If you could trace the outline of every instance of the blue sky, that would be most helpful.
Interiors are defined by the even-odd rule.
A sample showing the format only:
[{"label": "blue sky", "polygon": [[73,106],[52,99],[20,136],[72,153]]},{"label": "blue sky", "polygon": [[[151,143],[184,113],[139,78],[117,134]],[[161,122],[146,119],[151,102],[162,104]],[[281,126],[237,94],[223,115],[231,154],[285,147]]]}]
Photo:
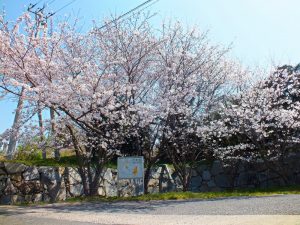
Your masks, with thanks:
[{"label": "blue sky", "polygon": [[[299,11],[300,7],[300,0],[182,0],[161,0],[149,8],[153,12],[159,13],[153,20],[153,25],[159,25],[160,20],[172,18],[179,20],[185,24],[190,25],[198,25],[201,30],[209,30],[210,38],[213,42],[225,45],[233,44],[231,55],[237,58],[246,66],[258,66],[268,65],[272,62],[279,64],[297,64],[300,60],[299,40],[300,30],[300,15]],[[59,12],[57,16],[62,18],[66,14],[76,15],[78,11],[82,22],[85,26],[89,26],[91,20],[98,20],[111,14],[120,14],[127,11],[146,0],[76,0],[74,3]],[[5,7],[7,18],[13,20],[25,10],[25,6],[40,0],[0,0],[0,7]],[[0,101],[0,133],[11,126],[13,118],[13,111],[16,104],[8,100]],[[49,7],[49,9],[57,10],[73,0],[55,0]],[[40,2],[51,2],[51,0],[45,0]]]}]

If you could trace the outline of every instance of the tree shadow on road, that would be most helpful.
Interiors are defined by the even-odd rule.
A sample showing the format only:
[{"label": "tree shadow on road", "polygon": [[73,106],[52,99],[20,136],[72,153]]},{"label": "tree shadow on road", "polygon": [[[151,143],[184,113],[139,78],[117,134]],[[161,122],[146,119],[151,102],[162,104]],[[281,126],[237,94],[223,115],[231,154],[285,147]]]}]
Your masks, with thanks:
[{"label": "tree shadow on road", "polygon": [[171,208],[189,203],[196,202],[212,202],[228,200],[234,200],[238,201],[242,200],[246,200],[255,197],[249,197],[233,197],[210,199],[201,199],[179,200],[172,200],[160,201],[162,200],[154,201],[131,201],[109,202],[98,202],[76,203],[62,203],[52,204],[34,207],[31,207],[34,209],[38,208],[48,210],[53,212],[57,211],[58,212],[75,212],[75,211],[79,212],[102,213],[151,213],[151,211],[157,211],[165,207]]},{"label": "tree shadow on road", "polygon": [[[259,202],[266,201],[271,198],[275,198],[278,203],[285,200],[281,199],[282,195],[277,196],[253,197],[246,196],[240,197],[232,197],[212,199],[192,199],[188,200],[146,201],[131,201],[109,202],[96,202],[74,203],[57,203],[45,205],[25,207],[8,207],[7,209],[4,207],[0,207],[0,216],[5,215],[9,216],[18,215],[24,213],[36,213],[42,211],[57,213],[55,212],[64,213],[83,213],[87,214],[102,213],[138,214],[146,214],[193,215],[214,215],[218,214],[222,215],[245,214],[260,214],[264,211],[259,212],[259,204],[255,203],[252,204],[253,201],[260,200]],[[272,209],[266,209],[266,212],[273,214],[278,211],[282,210],[279,203],[277,208],[273,206]],[[265,208],[267,204],[263,204]]]}]

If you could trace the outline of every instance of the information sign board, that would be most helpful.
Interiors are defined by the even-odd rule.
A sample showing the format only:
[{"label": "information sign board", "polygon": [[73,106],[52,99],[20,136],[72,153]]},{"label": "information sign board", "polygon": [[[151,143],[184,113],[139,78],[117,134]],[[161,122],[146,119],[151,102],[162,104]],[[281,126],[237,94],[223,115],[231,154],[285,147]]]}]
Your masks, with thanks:
[{"label": "information sign board", "polygon": [[118,174],[118,179],[143,179],[144,175],[144,161],[143,157],[119,157],[118,160],[117,164]]}]

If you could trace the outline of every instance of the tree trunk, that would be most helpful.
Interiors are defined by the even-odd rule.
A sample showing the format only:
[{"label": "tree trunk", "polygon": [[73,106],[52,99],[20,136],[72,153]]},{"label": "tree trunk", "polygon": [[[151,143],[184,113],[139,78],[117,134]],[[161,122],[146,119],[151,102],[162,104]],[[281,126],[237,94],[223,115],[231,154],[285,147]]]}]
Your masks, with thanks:
[{"label": "tree trunk", "polygon": [[182,174],[182,179],[183,177],[182,182],[183,188],[183,192],[189,191],[190,183],[191,178],[190,180],[191,174],[191,169],[187,169],[190,171],[184,171]]},{"label": "tree trunk", "polygon": [[[52,137],[55,137],[56,130],[55,117],[55,112],[53,108],[51,106],[50,111],[51,127],[51,133]],[[54,155],[55,159],[59,160],[60,158],[60,149],[56,147],[54,151]]]},{"label": "tree trunk", "polygon": [[102,169],[101,168],[97,168],[97,170],[95,172],[93,180],[91,181],[89,186],[90,188],[90,196],[97,196],[98,194],[98,190],[100,183],[100,179],[102,171]]},{"label": "tree trunk", "polygon": [[189,191],[188,190],[189,186],[187,182],[187,179],[184,175],[183,183],[182,181],[183,185],[182,183],[183,187],[183,192]]},{"label": "tree trunk", "polygon": [[47,157],[47,153],[45,148],[43,148],[42,151],[42,159],[46,159]]},{"label": "tree trunk", "polygon": [[148,194],[148,185],[150,180],[150,176],[152,165],[148,165],[146,168],[146,169],[144,177],[144,193],[147,194]]},{"label": "tree trunk", "polygon": [[78,171],[80,175],[83,187],[83,191],[85,196],[89,195],[89,189],[87,181],[87,174],[85,171],[85,165],[84,160],[80,153],[80,147],[78,143],[75,135],[71,126],[67,125],[66,124],[67,129],[68,129],[71,136],[71,137],[73,144],[76,156],[78,160]]},{"label": "tree trunk", "polygon": [[23,106],[23,98],[24,88],[22,88],[18,102],[17,107],[15,114],[14,120],[12,128],[12,132],[10,135],[8,147],[7,152],[7,157],[8,159],[12,159],[13,158],[13,154],[15,150],[17,142],[17,139],[19,126],[21,115],[22,110]]},{"label": "tree trunk", "polygon": [[[38,117],[39,125],[40,135],[39,133],[40,137],[40,142],[43,143],[44,139],[44,129],[43,125],[42,110],[40,108],[40,104],[38,101]],[[46,159],[46,148],[43,148],[42,151],[42,158],[45,159]]]},{"label": "tree trunk", "polygon": [[40,109],[40,105],[38,101],[38,119],[39,123],[40,135],[40,140],[43,141],[44,139],[44,134],[43,129],[44,129],[43,125],[42,110]]},{"label": "tree trunk", "polygon": [[56,160],[59,160],[60,158],[60,149],[59,148],[55,148],[54,152],[54,156]]},{"label": "tree trunk", "polygon": [[54,134],[55,132],[55,126],[56,128],[55,124],[55,120],[54,122],[55,118],[55,113],[53,108],[51,106],[50,110],[50,114],[51,124],[51,133]]}]

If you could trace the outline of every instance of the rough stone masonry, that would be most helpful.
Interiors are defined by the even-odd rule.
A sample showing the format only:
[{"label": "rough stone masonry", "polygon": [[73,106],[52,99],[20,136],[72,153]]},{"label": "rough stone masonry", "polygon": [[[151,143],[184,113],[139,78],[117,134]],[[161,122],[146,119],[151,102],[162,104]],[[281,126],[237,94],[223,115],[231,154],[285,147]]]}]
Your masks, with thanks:
[{"label": "rough stone masonry", "polygon": [[[26,202],[38,202],[43,201],[48,202],[52,202],[69,198],[83,195],[83,189],[80,176],[76,168],[70,167],[63,167],[27,166],[23,164],[7,162],[0,162],[0,204],[10,204]],[[218,191],[235,188],[262,188],[287,185],[280,176],[268,169],[263,162],[253,164],[242,162],[234,166],[228,167],[219,161],[215,161],[209,164],[205,163],[200,164],[196,169],[192,171],[190,190],[198,192],[211,191]],[[180,181],[175,171],[166,165],[161,165],[153,168],[151,172],[151,177],[148,185],[148,189],[150,193],[166,192],[171,191],[180,191],[182,188]],[[131,196],[136,195],[135,184],[127,180],[117,181],[117,170],[108,168],[102,175],[98,192],[99,196]],[[287,162],[285,168],[288,174],[288,179],[290,184],[300,184],[300,154],[291,156]]]}]

